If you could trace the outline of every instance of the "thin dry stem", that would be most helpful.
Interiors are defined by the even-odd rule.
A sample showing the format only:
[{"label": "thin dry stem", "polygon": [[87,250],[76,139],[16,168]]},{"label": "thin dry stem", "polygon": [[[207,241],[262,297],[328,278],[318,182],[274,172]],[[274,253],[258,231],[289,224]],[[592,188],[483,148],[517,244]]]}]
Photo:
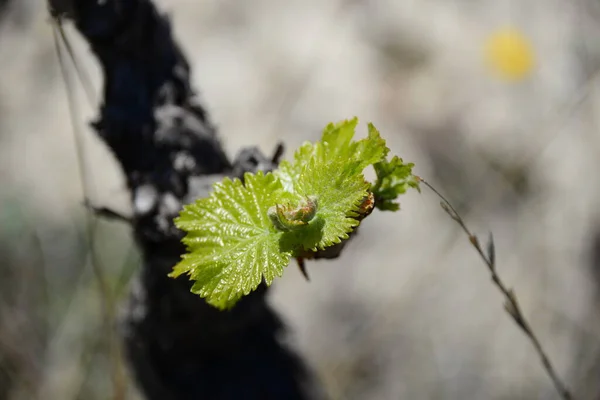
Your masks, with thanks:
[{"label": "thin dry stem", "polygon": [[[94,242],[96,219],[86,212],[86,239],[90,254],[90,262],[99,287],[104,327],[108,338],[112,373],[111,377],[113,385],[113,400],[124,400],[126,388],[125,377],[121,360],[121,351],[115,328],[115,304],[110,287],[104,272],[99,264]],[[61,43],[66,47],[72,62],[86,90],[89,102],[93,102],[91,86],[85,84],[71,47],[64,33],[60,20],[52,20],[52,28],[55,50],[61,73],[64,82],[76,149],[80,182],[84,198],[88,199],[87,186],[85,180],[86,173],[81,138],[81,133],[78,128],[77,117],[78,113],[74,96],[73,84],[69,78],[67,68],[64,61]]]},{"label": "thin dry stem", "polygon": [[440,204],[443,210],[456,222],[457,222],[468,237],[471,244],[476,250],[489,269],[493,282],[506,299],[504,305],[506,311],[517,325],[530,340],[539,356],[543,366],[549,376],[562,399],[567,400],[574,400],[573,396],[569,390],[559,377],[537,336],[532,329],[522,312],[516,295],[513,289],[508,288],[506,284],[502,281],[496,271],[495,248],[492,235],[490,235],[487,247],[487,255],[484,251],[477,236],[472,233],[458,212],[442,194],[430,184],[421,178],[418,180],[430,189],[442,200]]}]

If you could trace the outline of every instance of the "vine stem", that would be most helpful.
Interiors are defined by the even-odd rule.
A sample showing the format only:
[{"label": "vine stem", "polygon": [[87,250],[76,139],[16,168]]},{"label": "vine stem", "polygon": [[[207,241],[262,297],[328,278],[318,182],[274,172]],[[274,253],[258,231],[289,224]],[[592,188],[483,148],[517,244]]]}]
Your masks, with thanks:
[{"label": "vine stem", "polygon": [[484,251],[477,236],[469,229],[464,220],[448,200],[434,187],[422,178],[417,177],[418,181],[422,183],[435,193],[441,200],[440,204],[443,210],[456,222],[457,222],[468,237],[471,244],[476,250],[490,271],[492,280],[495,285],[505,297],[504,308],[516,324],[531,341],[538,355],[545,370],[549,376],[562,399],[567,400],[575,400],[570,391],[562,381],[558,375],[540,341],[522,312],[516,293],[503,282],[496,271],[495,248],[492,234],[490,233],[486,251]]}]

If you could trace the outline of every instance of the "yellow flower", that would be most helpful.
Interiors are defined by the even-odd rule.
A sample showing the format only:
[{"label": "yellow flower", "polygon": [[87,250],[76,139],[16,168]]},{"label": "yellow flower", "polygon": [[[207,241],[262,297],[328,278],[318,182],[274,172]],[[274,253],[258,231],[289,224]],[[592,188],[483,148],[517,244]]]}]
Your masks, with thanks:
[{"label": "yellow flower", "polygon": [[492,71],[500,77],[506,80],[515,81],[520,80],[528,76],[534,68],[535,60],[534,62],[535,55],[532,47],[525,36],[519,30],[512,28],[505,28],[495,32],[487,39],[485,49],[486,60],[489,67]]}]

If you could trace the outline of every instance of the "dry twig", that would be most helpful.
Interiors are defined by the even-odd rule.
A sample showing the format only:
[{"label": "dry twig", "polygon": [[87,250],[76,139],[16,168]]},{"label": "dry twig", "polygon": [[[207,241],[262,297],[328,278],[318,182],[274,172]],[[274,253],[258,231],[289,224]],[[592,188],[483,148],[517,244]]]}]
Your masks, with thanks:
[{"label": "dry twig", "polygon": [[421,182],[435,193],[441,200],[440,204],[442,208],[453,220],[459,224],[462,229],[467,235],[471,244],[476,250],[490,271],[493,282],[504,296],[505,300],[504,307],[506,311],[517,325],[530,340],[539,356],[543,366],[549,376],[562,399],[567,400],[574,400],[574,398],[569,390],[556,373],[555,369],[550,361],[537,336],[523,314],[516,295],[513,289],[508,288],[506,284],[501,280],[497,273],[496,268],[495,247],[492,234],[490,233],[488,242],[485,251],[484,251],[478,238],[467,226],[463,219],[458,212],[442,194],[430,184],[421,178],[418,178]]}]

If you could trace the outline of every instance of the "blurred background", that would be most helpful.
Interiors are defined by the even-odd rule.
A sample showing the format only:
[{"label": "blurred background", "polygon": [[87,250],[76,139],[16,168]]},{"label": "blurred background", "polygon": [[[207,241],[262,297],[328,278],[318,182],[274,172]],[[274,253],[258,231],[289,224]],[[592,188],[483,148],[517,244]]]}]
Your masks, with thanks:
[{"label": "blurred background", "polygon": [[[252,0],[158,0],[159,8],[171,16],[175,33],[192,66],[194,83],[217,125],[230,155],[254,143],[269,155],[278,140],[287,144],[287,157],[303,140],[315,140],[328,122],[359,116],[362,137],[370,120],[379,128],[394,153],[416,164],[415,172],[444,192],[481,239],[494,233],[499,274],[516,291],[524,311],[560,375],[580,399],[600,399],[600,78],[600,4],[595,0]],[[95,92],[90,102],[72,70],[69,76],[77,100],[74,131],[44,1],[0,0],[0,399],[107,399],[113,371],[102,305],[107,296],[118,303],[127,293],[129,280],[140,259],[127,226],[118,222],[91,219],[83,206],[84,199],[128,214],[128,195],[115,160],[89,127],[101,94],[101,75],[85,44],[73,29],[68,29],[78,62],[92,80]],[[400,213],[373,213],[338,260],[309,262],[310,284],[292,267],[274,286],[269,299],[290,326],[290,340],[319,376],[332,399],[558,399],[531,344],[503,311],[503,300],[491,282],[489,273],[460,229],[439,207],[439,200],[429,190],[405,194]],[[98,271],[108,283],[108,294],[99,290]],[[507,31],[511,33],[513,51],[505,49]],[[128,399],[139,399],[130,381]]]}]

